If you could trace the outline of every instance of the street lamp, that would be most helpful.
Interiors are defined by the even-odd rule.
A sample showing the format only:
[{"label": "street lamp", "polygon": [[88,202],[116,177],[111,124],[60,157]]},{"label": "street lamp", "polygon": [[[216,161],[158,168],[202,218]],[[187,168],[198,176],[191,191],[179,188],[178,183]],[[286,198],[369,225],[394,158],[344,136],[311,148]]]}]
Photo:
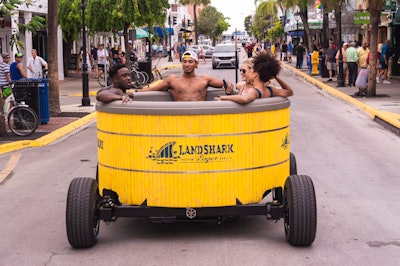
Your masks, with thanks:
[{"label": "street lamp", "polygon": [[172,56],[171,52],[172,54],[172,45],[171,34],[172,30],[171,25],[171,17],[170,15],[168,16],[169,30],[169,57],[168,62],[173,62]]},{"label": "street lamp", "polygon": [[338,81],[337,87],[345,87],[344,75],[343,70],[343,64],[342,43],[342,39],[341,20],[341,2],[339,2],[339,8],[337,16],[338,16],[337,20],[338,24],[339,45],[339,55],[338,62],[339,66]]},{"label": "street lamp", "polygon": [[297,46],[299,42],[298,37],[299,39],[298,32],[298,23],[300,19],[301,19],[300,14],[301,13],[297,12],[294,14],[294,18],[296,22],[296,38],[297,44],[296,42]]},{"label": "street lamp", "polygon": [[85,4],[85,0],[81,0],[82,18],[82,36],[83,40],[82,51],[82,87],[83,93],[82,102],[82,106],[90,106],[89,88],[88,71],[88,66],[86,50],[86,35],[85,14],[85,8],[86,8]]}]

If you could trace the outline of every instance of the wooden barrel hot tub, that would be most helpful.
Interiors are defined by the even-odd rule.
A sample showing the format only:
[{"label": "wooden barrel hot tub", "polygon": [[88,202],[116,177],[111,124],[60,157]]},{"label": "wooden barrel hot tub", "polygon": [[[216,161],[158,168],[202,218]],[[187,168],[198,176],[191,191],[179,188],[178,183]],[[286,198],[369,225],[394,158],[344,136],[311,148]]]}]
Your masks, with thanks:
[{"label": "wooden barrel hot tub", "polygon": [[221,94],[221,90],[209,90],[206,102],[173,102],[169,92],[145,92],[135,94],[135,101],[122,106],[120,101],[107,104],[97,103],[98,160],[98,177],[100,194],[105,189],[111,190],[117,193],[122,204],[131,205],[140,205],[145,202],[147,206],[189,208],[231,206],[241,204],[258,203],[266,190],[277,187],[283,187],[286,179],[289,175],[290,155],[290,100],[279,97],[260,99],[246,105],[241,105],[228,101],[214,101],[215,97]]}]

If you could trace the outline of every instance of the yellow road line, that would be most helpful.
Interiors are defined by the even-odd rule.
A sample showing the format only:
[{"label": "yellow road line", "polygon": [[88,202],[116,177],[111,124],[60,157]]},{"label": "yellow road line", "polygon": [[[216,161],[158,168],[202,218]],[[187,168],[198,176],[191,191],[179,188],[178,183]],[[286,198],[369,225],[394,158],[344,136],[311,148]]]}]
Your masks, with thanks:
[{"label": "yellow road line", "polygon": [[5,166],[5,168],[0,171],[0,184],[9,176],[19,161],[21,154],[12,154],[9,160]]}]

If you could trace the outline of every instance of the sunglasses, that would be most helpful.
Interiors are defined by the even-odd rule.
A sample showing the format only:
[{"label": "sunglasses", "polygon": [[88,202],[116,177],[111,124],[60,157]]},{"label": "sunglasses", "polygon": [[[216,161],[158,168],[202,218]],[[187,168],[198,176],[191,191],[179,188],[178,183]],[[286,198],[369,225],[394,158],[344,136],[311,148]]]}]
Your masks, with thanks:
[{"label": "sunglasses", "polygon": [[240,73],[246,74],[246,70],[244,69],[239,69]]}]

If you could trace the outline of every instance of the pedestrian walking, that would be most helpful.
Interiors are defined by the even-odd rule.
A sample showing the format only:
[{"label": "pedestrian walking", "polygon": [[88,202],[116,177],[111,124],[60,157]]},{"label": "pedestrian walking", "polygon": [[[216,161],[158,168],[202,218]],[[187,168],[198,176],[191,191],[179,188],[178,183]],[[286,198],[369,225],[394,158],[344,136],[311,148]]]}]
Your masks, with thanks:
[{"label": "pedestrian walking", "polygon": [[333,81],[333,71],[336,70],[336,61],[335,56],[336,58],[337,49],[332,41],[329,41],[329,48],[327,49],[325,61],[326,66],[329,74],[329,79],[326,81],[330,82]]},{"label": "pedestrian walking", "polygon": [[303,62],[303,58],[305,51],[305,47],[304,49],[303,44],[301,41],[296,48],[296,56],[297,60],[296,64],[296,68],[301,69]]}]

